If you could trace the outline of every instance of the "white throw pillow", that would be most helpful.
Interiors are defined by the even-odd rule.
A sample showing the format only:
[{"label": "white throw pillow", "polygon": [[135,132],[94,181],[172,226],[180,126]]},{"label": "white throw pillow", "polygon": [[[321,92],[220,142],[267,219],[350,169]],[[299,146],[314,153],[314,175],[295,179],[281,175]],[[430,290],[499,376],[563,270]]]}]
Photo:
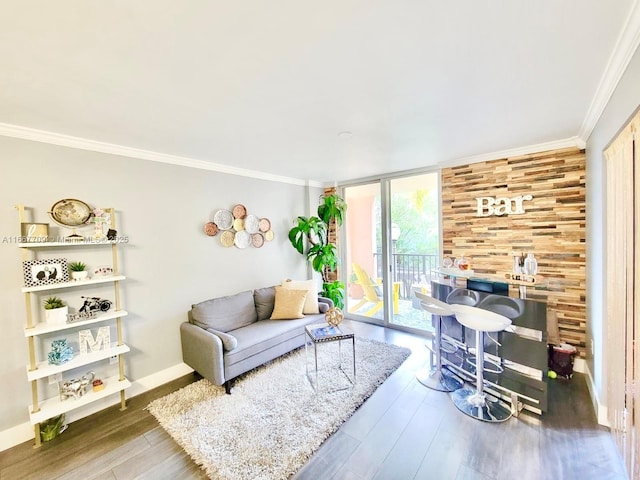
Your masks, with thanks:
[{"label": "white throw pillow", "polygon": [[311,279],[311,280],[298,281],[294,280],[285,280],[281,283],[284,288],[296,290],[305,290],[308,292],[305,300],[303,311],[304,314],[316,314],[320,313],[318,303],[318,292],[316,280]]}]

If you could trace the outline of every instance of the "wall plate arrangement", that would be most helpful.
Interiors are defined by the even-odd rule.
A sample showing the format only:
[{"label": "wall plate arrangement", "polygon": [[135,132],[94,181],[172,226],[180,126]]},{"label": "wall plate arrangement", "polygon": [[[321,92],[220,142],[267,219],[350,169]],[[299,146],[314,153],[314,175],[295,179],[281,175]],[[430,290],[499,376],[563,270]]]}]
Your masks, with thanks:
[{"label": "wall plate arrangement", "polygon": [[235,246],[242,249],[249,247],[261,248],[266,241],[271,241],[274,237],[274,233],[271,229],[271,223],[269,219],[265,218],[261,218],[252,214],[248,214],[245,206],[241,204],[236,204],[229,210],[223,209],[217,210],[213,216],[213,221],[205,223],[203,230],[206,235],[214,237],[219,235],[221,245],[225,247]]}]

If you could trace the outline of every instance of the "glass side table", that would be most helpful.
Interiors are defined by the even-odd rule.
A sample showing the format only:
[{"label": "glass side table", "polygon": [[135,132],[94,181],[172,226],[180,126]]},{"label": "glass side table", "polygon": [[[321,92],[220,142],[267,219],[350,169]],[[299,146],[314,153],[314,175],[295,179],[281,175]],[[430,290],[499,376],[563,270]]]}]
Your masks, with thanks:
[{"label": "glass side table", "polygon": [[[356,377],[355,350],[355,337],[353,332],[349,332],[337,326],[331,326],[325,323],[321,324],[306,325],[305,330],[305,352],[306,374],[309,381],[312,387],[317,394],[319,390],[318,375],[318,345],[327,343],[338,342],[338,369],[348,381],[351,385],[344,388],[338,388],[335,390],[342,390],[351,386],[355,385]],[[345,370],[342,359],[342,340],[351,340],[352,352],[352,375],[351,378]],[[314,361],[314,369],[312,372],[309,367],[308,350],[313,345]]]}]

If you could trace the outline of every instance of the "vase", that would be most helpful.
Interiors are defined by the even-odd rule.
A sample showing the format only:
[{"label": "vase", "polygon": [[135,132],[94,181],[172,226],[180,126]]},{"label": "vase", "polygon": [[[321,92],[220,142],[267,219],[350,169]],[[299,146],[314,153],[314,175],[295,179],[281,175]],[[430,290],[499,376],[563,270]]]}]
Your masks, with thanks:
[{"label": "vase", "polygon": [[68,306],[58,308],[54,309],[45,309],[45,322],[51,324],[62,324],[66,323],[67,319],[68,310]]},{"label": "vase", "polygon": [[86,271],[71,271],[71,276],[74,281],[85,280],[88,276],[88,272]]}]

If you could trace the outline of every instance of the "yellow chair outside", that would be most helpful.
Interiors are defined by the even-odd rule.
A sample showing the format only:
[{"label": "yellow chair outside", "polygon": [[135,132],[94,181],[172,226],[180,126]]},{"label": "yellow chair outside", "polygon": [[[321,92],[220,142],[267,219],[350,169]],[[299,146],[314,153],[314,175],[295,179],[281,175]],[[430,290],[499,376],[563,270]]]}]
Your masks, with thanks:
[{"label": "yellow chair outside", "polygon": [[[370,317],[374,316],[384,305],[384,300],[382,295],[381,284],[374,281],[359,264],[353,263],[352,265],[353,271],[356,276],[357,282],[363,289],[363,298],[355,305],[348,312],[356,312],[361,308],[368,303],[372,306],[361,315]],[[393,295],[394,313],[398,314],[399,308],[399,282],[395,282]]]}]

